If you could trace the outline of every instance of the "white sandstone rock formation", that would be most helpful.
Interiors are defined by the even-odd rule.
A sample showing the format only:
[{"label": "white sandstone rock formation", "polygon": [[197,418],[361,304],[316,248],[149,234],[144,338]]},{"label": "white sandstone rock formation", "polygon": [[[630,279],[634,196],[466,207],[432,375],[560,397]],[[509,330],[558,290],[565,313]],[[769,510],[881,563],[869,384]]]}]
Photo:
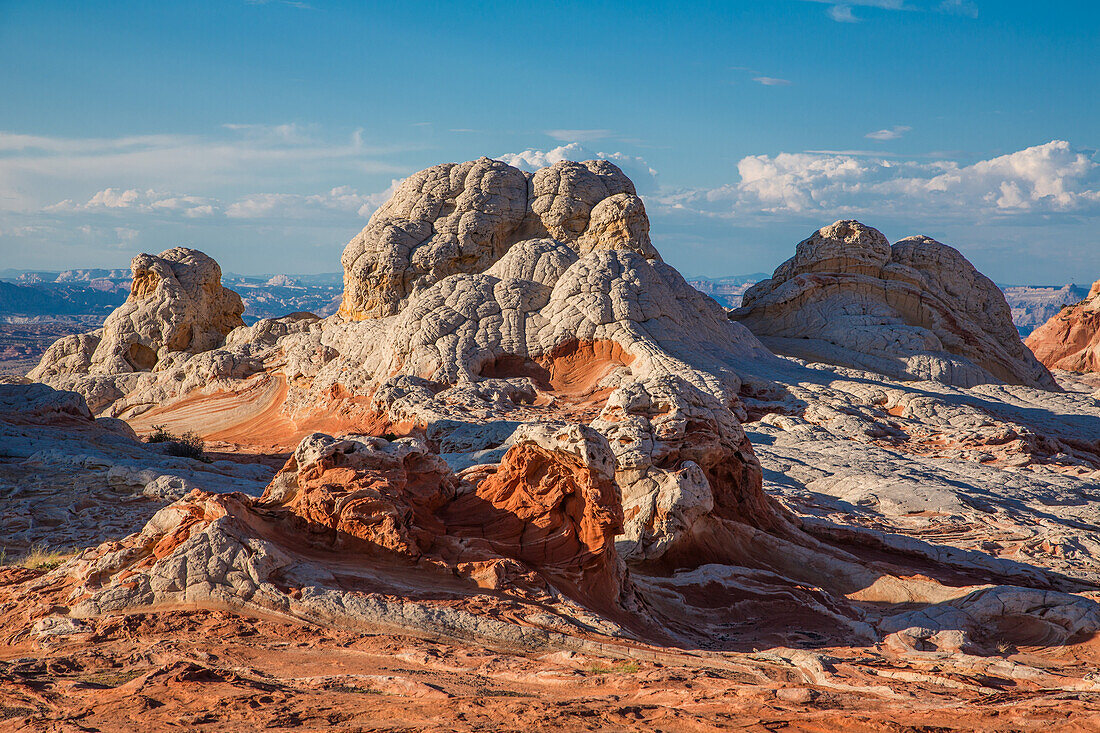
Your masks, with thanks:
[{"label": "white sandstone rock formation", "polygon": [[[799,632],[866,640],[890,635],[902,646],[991,644],[980,637],[1000,599],[1005,613],[1026,618],[1033,600],[1045,632],[1069,638],[1096,626],[1096,605],[1081,592],[1096,580],[1095,488],[1100,477],[1099,413],[1087,394],[1053,392],[1051,376],[1026,353],[993,286],[951,248],[920,238],[891,245],[876,231],[848,221],[825,228],[749,295],[738,316],[773,344],[822,364],[777,357],[713,301],[693,289],[653,251],[642,201],[610,162],[561,163],[528,175],[494,160],[433,167],[407,180],[346,250],[344,308],[327,319],[297,314],[234,330],[217,349],[169,354],[152,370],[115,383],[95,412],[125,416],[138,427],[165,421],[249,445],[265,442],[296,452],[259,503],[195,492],[120,547],[104,547],[65,570],[82,582],[80,613],[89,614],[183,601],[281,613],[320,623],[380,623],[420,632],[509,640],[595,633],[720,646],[763,619],[794,613]],[[354,572],[365,591],[349,590],[314,553],[318,549],[390,554],[417,565],[404,576],[364,560]],[[518,627],[477,615],[489,596],[448,585],[457,603],[443,610],[414,586],[436,588],[444,576],[502,592]]]},{"label": "white sandstone rock formation", "polygon": [[898,379],[932,380],[964,387],[999,382],[1057,390],[1059,385],[1021,342],[1002,292],[956,250],[927,237],[909,237],[891,245],[881,233],[856,221],[838,221],[798,244],[795,256],[778,266],[772,278],[756,284],[745,293],[741,307],[730,316],[748,327],[774,351],[804,359],[870,370]]},{"label": "white sandstone rock formation", "polygon": [[64,337],[49,348],[27,378],[83,393],[96,410],[133,389],[136,383],[133,374],[152,370],[180,354],[195,355],[222,346],[229,331],[244,325],[241,317],[244,307],[239,295],[221,285],[221,269],[214,260],[198,250],[176,247],[155,255],[141,254],[132,259],[133,284],[127,301],[107,317],[102,328],[92,333]]},{"label": "white sandstone rock formation", "polygon": [[345,291],[340,313],[353,320],[397,314],[408,298],[451,274],[484,272],[517,242],[545,236],[566,244],[576,243],[582,253],[598,247],[633,249],[653,258],[657,256],[649,241],[647,217],[631,181],[616,167],[607,161],[561,162],[530,175],[499,161],[481,158],[473,162],[435,166],[407,178],[387,203],[376,212],[362,232],[347,245],[342,258],[345,274]]}]

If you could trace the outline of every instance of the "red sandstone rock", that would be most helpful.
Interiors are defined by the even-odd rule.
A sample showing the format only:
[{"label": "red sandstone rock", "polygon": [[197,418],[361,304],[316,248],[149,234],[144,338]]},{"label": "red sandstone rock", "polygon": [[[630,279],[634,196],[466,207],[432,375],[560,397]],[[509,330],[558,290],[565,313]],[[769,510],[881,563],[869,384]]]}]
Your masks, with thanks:
[{"label": "red sandstone rock", "polygon": [[1033,332],[1026,340],[1026,344],[1047,368],[1081,372],[1100,372],[1100,281],[1096,281],[1092,287],[1086,299],[1074,305],[1063,307],[1061,311]]}]

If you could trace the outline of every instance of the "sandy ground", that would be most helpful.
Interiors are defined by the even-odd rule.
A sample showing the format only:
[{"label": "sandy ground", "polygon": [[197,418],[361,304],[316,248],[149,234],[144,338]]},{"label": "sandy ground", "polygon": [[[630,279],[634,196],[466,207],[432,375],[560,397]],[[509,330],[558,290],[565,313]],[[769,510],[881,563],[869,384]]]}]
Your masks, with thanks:
[{"label": "sandy ground", "polygon": [[[409,637],[307,627],[206,610],[113,616],[90,621],[84,633],[60,638],[11,631],[26,610],[5,606],[0,591],[0,613],[5,629],[0,640],[0,731],[56,731],[196,730],[221,732],[266,730],[453,731],[830,731],[1094,731],[1100,729],[1100,694],[1029,688],[1004,679],[958,680],[959,686],[906,681],[905,664],[861,670],[861,649],[832,649],[840,680],[849,673],[853,683],[875,671],[882,683],[879,695],[811,684],[796,670],[750,654],[722,669],[589,657],[566,652],[538,655],[500,652]],[[1013,658],[1032,664],[1095,668],[1095,642],[1055,650],[1017,650]],[[32,577],[36,571],[0,569],[0,588]]]}]

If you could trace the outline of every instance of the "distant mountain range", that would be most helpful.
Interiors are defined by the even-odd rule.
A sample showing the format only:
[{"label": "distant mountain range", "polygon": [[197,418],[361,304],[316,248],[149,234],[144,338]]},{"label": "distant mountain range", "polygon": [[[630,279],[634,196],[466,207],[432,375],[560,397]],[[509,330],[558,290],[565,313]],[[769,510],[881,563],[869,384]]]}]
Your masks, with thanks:
[{"label": "distant mountain range", "polygon": [[714,278],[701,277],[689,278],[687,282],[700,291],[710,296],[722,305],[728,308],[736,308],[740,306],[742,297],[745,291],[754,284],[771,276],[766,273],[754,273],[747,275],[739,275]]},{"label": "distant mountain range", "polygon": [[[85,322],[103,318],[126,299],[131,283],[129,269],[77,269],[61,271],[35,271],[0,269],[0,321],[19,323],[77,319]],[[246,307],[244,318],[249,323],[298,311],[309,311],[321,316],[331,315],[339,308],[342,292],[342,274],[338,272],[305,275],[272,273],[253,275],[223,273],[222,284],[240,293]],[[1078,302],[1087,296],[1088,289],[1072,283],[1060,286],[1000,286],[1012,310],[1013,321],[1023,337],[1027,335],[1066,305]],[[742,275],[688,278],[689,283],[727,308],[739,308],[744,292],[754,284],[769,277],[766,272]]]},{"label": "distant mountain range", "polygon": [[[28,271],[7,269],[0,271],[0,320],[11,322],[39,321],[61,316],[78,316],[103,318],[126,299],[131,285],[130,269],[86,269],[59,271]],[[264,274],[260,275],[244,275],[236,273],[223,273],[223,283],[240,294],[246,306],[244,318],[248,324],[262,318],[276,317],[299,311],[308,311],[324,316],[334,313],[339,306],[342,290],[342,273],[328,273],[309,275]]]}]

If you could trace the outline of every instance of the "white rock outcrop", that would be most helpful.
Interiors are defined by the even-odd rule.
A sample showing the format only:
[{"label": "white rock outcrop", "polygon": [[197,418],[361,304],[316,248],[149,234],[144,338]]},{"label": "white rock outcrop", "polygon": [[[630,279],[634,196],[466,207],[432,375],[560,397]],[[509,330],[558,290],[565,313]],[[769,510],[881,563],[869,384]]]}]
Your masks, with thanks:
[{"label": "white rock outcrop", "polygon": [[751,286],[731,318],[746,325],[775,352],[809,360],[870,370],[898,379],[932,380],[964,387],[1000,382],[1057,390],[1057,383],[1020,340],[1003,293],[956,250],[927,237],[909,237],[891,245],[881,233],[856,221],[837,221],[798,244],[795,255],[777,268],[772,278]]},{"label": "white rock outcrop", "polygon": [[132,259],[133,284],[128,299],[107,317],[102,328],[91,333],[64,337],[50,347],[43,356],[38,366],[27,375],[30,379],[66,389],[74,389],[85,395],[95,410],[132,389],[137,384],[132,377],[116,377],[151,371],[178,354],[195,355],[219,347],[234,328],[243,326],[244,305],[237,294],[221,285],[221,269],[213,259],[197,250],[177,246],[158,255],[140,254]]},{"label": "white rock outcrop", "polygon": [[577,242],[582,253],[597,247],[630,248],[656,258],[648,236],[648,224],[643,205],[629,179],[614,164],[602,160],[579,163],[564,161],[530,175],[499,161],[483,158],[466,163],[437,165],[405,179],[388,202],[376,212],[362,232],[347,245],[342,258],[345,275],[342,315],[355,320],[396,314],[410,297],[451,274],[483,272],[519,241],[546,236],[566,244]]}]

